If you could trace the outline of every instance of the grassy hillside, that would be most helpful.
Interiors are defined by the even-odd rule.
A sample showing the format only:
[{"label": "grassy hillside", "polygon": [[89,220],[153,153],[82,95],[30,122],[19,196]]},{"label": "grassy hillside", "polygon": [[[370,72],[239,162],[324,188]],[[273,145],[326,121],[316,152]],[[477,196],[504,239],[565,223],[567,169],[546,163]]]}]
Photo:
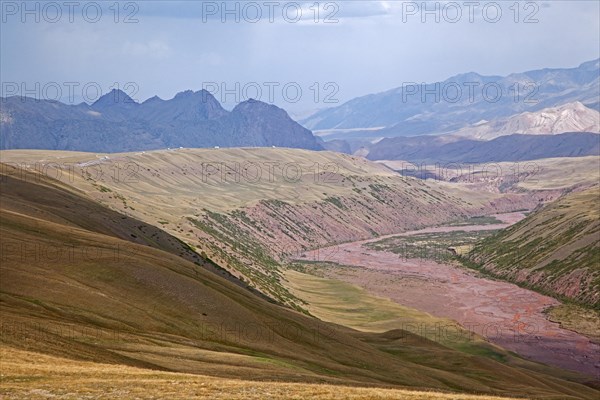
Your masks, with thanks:
[{"label": "grassy hillside", "polygon": [[[455,321],[445,318],[440,318],[419,310],[401,305],[389,299],[372,295],[362,288],[342,281],[312,275],[326,265],[321,263],[306,263],[299,268],[307,269],[310,274],[296,271],[286,271],[285,276],[290,283],[291,290],[308,303],[307,307],[311,314],[322,320],[350,327],[365,332],[374,332],[383,333],[401,328],[424,338],[423,340],[436,342],[445,346],[473,354],[487,355],[491,358],[509,363],[523,363],[523,360],[514,357],[509,352],[486,341],[473,332],[467,330]],[[444,331],[456,332],[456,335],[443,334]],[[432,329],[424,329],[424,327],[437,327]]]},{"label": "grassy hillside", "polygon": [[[162,372],[125,366],[77,361],[18,350],[1,346],[2,373],[0,393],[4,399],[21,399],[25,396],[29,399],[46,399],[50,397],[58,396],[62,399],[76,399],[91,397],[95,399],[136,399],[150,397],[176,399],[206,398],[213,400],[303,400],[307,399],[326,400],[482,400],[506,400],[506,397],[498,397],[437,393],[432,391],[422,392],[396,389],[362,388],[335,385],[248,381],[235,379],[226,379],[179,373]],[[35,381],[35,388],[32,387],[31,381]]]},{"label": "grassy hillside", "polygon": [[[0,311],[2,315],[1,345],[10,349],[2,364],[2,390],[14,397],[46,396],[46,391],[80,390],[84,393],[105,389],[114,396],[134,397],[139,384],[145,392],[166,390],[160,379],[154,380],[161,370],[239,379],[340,384],[354,386],[398,387],[442,391],[563,399],[568,398],[590,398],[597,394],[593,389],[550,375],[504,364],[485,356],[466,354],[402,331],[382,333],[362,333],[314,319],[267,301],[212,271],[179,255],[178,240],[166,234],[142,235],[150,229],[142,222],[122,216],[85,198],[58,182],[22,173],[21,178],[2,176],[1,218],[2,254],[0,289]],[[20,351],[114,365],[101,367],[92,385],[88,379],[95,367],[60,370],[60,366],[72,362],[49,359]],[[123,386],[119,386],[128,371],[118,364],[147,369]],[[43,365],[53,363],[52,371],[64,371],[67,386]],[[25,368],[23,359],[36,361]]]},{"label": "grassy hillside", "polygon": [[443,181],[451,181],[465,184],[474,189],[490,191],[513,192],[533,191],[540,192],[543,196],[552,197],[564,191],[577,187],[594,186],[600,179],[600,159],[596,156],[589,156],[585,157],[573,157],[551,158],[520,162],[466,163],[450,163],[438,165],[428,164],[419,165],[401,161],[378,161],[397,171],[414,176],[427,177]]},{"label": "grassy hillside", "polygon": [[282,279],[282,262],[306,250],[340,242],[363,239],[463,219],[467,217],[535,207],[540,199],[530,193],[499,194],[467,189],[462,185],[403,177],[383,166],[358,157],[328,152],[313,152],[295,149],[238,148],[234,149],[182,149],[109,155],[85,153],[28,151],[2,152],[3,160],[18,164],[19,169],[56,177],[95,200],[115,210],[163,229],[199,252],[203,252],[233,275],[278,301],[301,308],[303,303],[288,291]]},{"label": "grassy hillside", "polygon": [[482,241],[469,253],[468,258],[478,264],[486,271],[500,277],[524,284],[553,295],[568,298],[590,307],[600,308],[600,212],[598,206],[600,195],[600,187],[596,186],[580,192],[573,192],[533,213],[520,222]]}]

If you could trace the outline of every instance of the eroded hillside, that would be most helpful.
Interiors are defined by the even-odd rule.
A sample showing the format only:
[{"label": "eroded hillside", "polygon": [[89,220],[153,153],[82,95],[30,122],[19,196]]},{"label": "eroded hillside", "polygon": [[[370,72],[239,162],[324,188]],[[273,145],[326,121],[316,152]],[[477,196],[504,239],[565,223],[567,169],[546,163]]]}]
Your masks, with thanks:
[{"label": "eroded hillside", "polygon": [[276,300],[301,308],[301,304],[286,288],[281,273],[281,262],[309,249],[439,224],[467,217],[534,208],[541,200],[534,192],[510,193],[491,193],[441,181],[426,181],[402,176],[386,167],[358,157],[327,152],[311,152],[302,150],[245,148],[241,149],[182,149],[109,155],[64,152],[10,151],[3,153],[4,159],[21,169],[59,178],[63,182],[84,192],[90,197],[118,211],[163,229],[225,268],[232,274]]},{"label": "eroded hillside", "polygon": [[484,240],[471,251],[469,258],[482,266],[483,269],[495,275],[557,295],[565,297],[596,308],[600,307],[600,214],[597,201],[600,197],[600,187],[596,186],[587,190],[571,193],[535,212],[523,220],[491,237]]}]

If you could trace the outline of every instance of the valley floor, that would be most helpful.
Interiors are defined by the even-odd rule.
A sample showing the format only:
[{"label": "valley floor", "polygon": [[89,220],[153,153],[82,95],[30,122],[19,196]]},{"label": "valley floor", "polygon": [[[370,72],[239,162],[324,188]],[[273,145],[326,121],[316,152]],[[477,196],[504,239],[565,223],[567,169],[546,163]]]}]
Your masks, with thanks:
[{"label": "valley floor", "polygon": [[[316,264],[307,267],[309,272],[318,276],[340,280],[363,288],[373,295],[390,299],[398,304],[425,312],[437,317],[450,319],[458,322],[468,331],[483,337],[491,342],[531,360],[586,374],[596,381],[600,381],[600,345],[589,338],[576,332],[562,328],[559,324],[549,320],[544,310],[561,303],[557,300],[503,281],[488,279],[478,273],[439,259],[416,258],[409,250],[397,252],[375,249],[369,244],[396,237],[414,237],[425,234],[449,232],[472,232],[503,228],[523,217],[514,214],[494,216],[503,220],[504,224],[434,227],[402,234],[337,245],[304,254],[303,260],[317,260]],[[457,334],[452,330],[428,323],[420,325],[408,324],[399,327],[420,335],[437,335],[446,340]],[[312,308],[311,312],[321,319],[332,320],[324,309]],[[360,326],[352,326],[358,329],[365,328]]]},{"label": "valley floor", "polygon": [[0,397],[4,399],[47,399],[51,398],[70,399],[154,399],[158,398],[171,399],[252,400],[272,399],[303,400],[307,399],[328,400],[390,400],[394,399],[413,400],[497,400],[508,399],[499,397],[447,394],[375,388],[362,388],[330,385],[248,381],[218,378],[198,375],[157,371],[126,366],[77,361],[14,349],[3,345],[0,349]]}]

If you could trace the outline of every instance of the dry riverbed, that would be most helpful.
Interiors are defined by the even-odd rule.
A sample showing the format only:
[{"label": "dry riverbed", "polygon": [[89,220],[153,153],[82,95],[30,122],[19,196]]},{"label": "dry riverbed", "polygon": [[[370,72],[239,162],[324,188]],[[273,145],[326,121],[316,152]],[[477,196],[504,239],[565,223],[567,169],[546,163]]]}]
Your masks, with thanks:
[{"label": "dry riverbed", "polygon": [[[395,236],[409,236],[431,233],[462,231],[471,232],[504,228],[524,217],[520,212],[495,216],[502,224],[436,227],[363,241],[347,243],[326,248],[304,254],[301,259],[335,263],[340,265],[325,264],[317,271],[318,275],[343,281],[363,287],[372,294],[388,298],[402,305],[424,311],[438,317],[453,319],[470,331],[485,337],[490,341],[531,360],[583,373],[600,381],[600,346],[581,334],[560,327],[557,323],[549,321],[544,311],[550,307],[560,304],[557,300],[503,281],[493,280],[473,271],[451,263],[415,258],[408,258],[390,251],[375,250],[364,245]],[[417,333],[421,330],[435,331],[440,335],[454,335],[455,331],[446,331],[443,327],[407,326],[400,327]]]}]

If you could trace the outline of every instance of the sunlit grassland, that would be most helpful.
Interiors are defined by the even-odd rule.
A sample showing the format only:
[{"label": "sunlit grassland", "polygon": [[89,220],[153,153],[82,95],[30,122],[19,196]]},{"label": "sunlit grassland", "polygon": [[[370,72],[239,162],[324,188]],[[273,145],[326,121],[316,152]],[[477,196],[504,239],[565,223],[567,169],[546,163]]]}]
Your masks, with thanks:
[{"label": "sunlit grassland", "polygon": [[507,398],[498,397],[435,393],[375,388],[367,388],[314,384],[306,384],[275,382],[262,382],[227,379],[180,373],[164,372],[119,365],[79,361],[28,352],[2,346],[0,350],[0,396],[5,399],[46,399],[50,398],[71,399],[91,398],[98,399],[147,399],[151,398],[186,399],[198,398],[215,400],[278,399],[300,400],[309,399],[332,400],[388,400],[395,399],[418,400],[433,399],[446,400],[499,400]]}]

